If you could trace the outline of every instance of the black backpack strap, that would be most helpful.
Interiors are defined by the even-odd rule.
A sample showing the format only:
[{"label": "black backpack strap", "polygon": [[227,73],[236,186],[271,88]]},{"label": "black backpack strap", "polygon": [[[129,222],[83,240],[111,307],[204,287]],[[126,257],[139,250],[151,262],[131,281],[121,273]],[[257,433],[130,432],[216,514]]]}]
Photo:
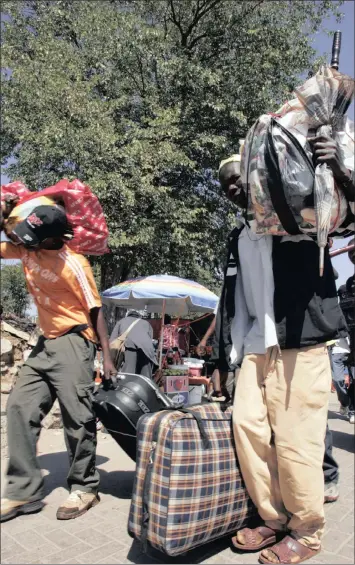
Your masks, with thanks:
[{"label": "black backpack strap", "polygon": [[[282,183],[278,159],[273,140],[272,133],[273,128],[276,122],[272,119],[268,128],[265,152],[265,164],[268,171],[268,178],[267,182],[273,207],[278,216],[281,223],[286,232],[291,235],[297,235],[302,233],[299,228],[286,199],[284,189]],[[291,142],[295,142],[301,147],[297,139],[291,139]],[[292,134],[286,131],[290,138]],[[285,131],[285,128],[281,127],[282,131]]]},{"label": "black backpack strap", "polygon": [[224,280],[216,320],[216,324],[213,342],[212,356],[211,360],[216,362],[219,368],[227,371],[231,369],[229,362],[230,352],[232,347],[231,334],[230,335],[231,321],[235,315],[235,290],[238,273],[239,264],[238,247],[238,239],[245,225],[241,227],[237,227],[229,234],[228,239],[227,261],[224,270]]}]

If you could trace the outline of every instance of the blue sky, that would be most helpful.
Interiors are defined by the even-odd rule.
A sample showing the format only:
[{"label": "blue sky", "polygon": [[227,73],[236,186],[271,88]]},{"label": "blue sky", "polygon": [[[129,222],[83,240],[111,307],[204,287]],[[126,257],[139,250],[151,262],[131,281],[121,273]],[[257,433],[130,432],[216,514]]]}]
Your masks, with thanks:
[{"label": "blue sky", "polygon": [[[324,23],[327,29],[333,31],[340,30],[342,33],[342,46],[340,56],[340,63],[339,70],[344,73],[354,77],[355,72],[354,65],[354,20],[355,16],[354,12],[355,4],[354,0],[346,0],[340,10],[344,15],[341,24],[337,23],[334,17],[326,19]],[[339,273],[338,286],[346,281],[348,277],[353,274],[353,266],[350,262],[346,253],[333,259],[334,266]],[[329,61],[331,52],[332,42],[332,38],[322,31],[314,35],[313,45],[320,55],[326,54]],[[334,241],[334,248],[343,247],[345,243],[344,239],[339,239]],[[354,104],[353,102],[348,112],[349,117],[354,121]],[[9,180],[6,175],[1,174],[1,184],[6,184]]]}]

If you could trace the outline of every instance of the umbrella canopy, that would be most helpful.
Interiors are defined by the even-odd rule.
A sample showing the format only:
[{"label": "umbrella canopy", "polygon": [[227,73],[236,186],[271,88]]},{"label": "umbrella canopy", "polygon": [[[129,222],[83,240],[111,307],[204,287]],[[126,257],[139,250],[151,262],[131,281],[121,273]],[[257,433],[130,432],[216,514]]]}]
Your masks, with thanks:
[{"label": "umbrella canopy", "polygon": [[125,281],[101,293],[104,304],[119,306],[127,309],[132,308],[139,310],[145,309],[149,312],[159,313],[178,314],[180,317],[195,312],[209,313],[213,312],[218,302],[218,297],[213,293],[203,286],[193,281],[173,276],[165,275],[154,275]]}]

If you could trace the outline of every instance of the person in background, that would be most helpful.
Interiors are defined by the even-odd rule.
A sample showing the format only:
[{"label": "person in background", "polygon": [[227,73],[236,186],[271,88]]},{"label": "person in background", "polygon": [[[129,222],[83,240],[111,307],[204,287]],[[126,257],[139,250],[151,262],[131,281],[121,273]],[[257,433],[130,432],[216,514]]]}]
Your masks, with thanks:
[{"label": "person in background", "polygon": [[[21,261],[29,290],[37,307],[40,326],[42,332],[35,347],[23,365],[9,398],[7,406],[9,460],[5,496],[1,501],[1,521],[9,520],[21,514],[29,514],[41,510],[43,506],[43,479],[40,465],[36,456],[36,447],[41,428],[41,422],[58,398],[61,411],[70,467],[67,479],[70,492],[68,499],[58,508],[57,519],[64,520],[76,518],[98,503],[99,474],[96,468],[96,420],[92,404],[94,359],[98,343],[102,347],[104,362],[104,376],[108,380],[115,371],[110,355],[108,338],[99,295],[90,265],[85,257],[70,250],[66,243],[72,237],[64,209],[55,205],[38,207],[9,234],[11,241],[0,243],[0,253],[2,259],[17,259]],[[1,230],[5,219],[1,218]]]},{"label": "person in background", "polygon": [[[227,322],[225,330],[217,336],[228,339],[219,348],[230,353],[226,361],[235,366],[242,363],[236,382],[233,413],[233,425],[238,458],[246,487],[264,523],[263,527],[241,529],[232,540],[236,548],[246,551],[262,550],[260,560],[264,563],[299,563],[312,558],[320,551],[325,522],[324,513],[324,487],[322,467],[331,377],[331,372],[326,342],[347,336],[346,324],[338,303],[334,275],[327,247],[325,251],[325,265],[323,277],[319,276],[319,252],[317,244],[308,236],[258,236],[249,229],[243,217],[228,241],[236,268],[225,274],[225,282],[216,323],[217,328]],[[350,174],[344,167],[339,149],[332,139],[322,137],[311,140],[317,163],[326,163],[332,170],[337,184],[346,194],[355,195],[355,187]],[[245,211],[247,206],[247,196],[242,185],[236,156],[221,162],[219,174],[221,185],[227,196]]]},{"label": "person in background", "polygon": [[327,422],[325,438],[325,448],[322,469],[323,467],[324,487],[324,503],[333,503],[337,501],[339,497],[339,489],[338,485],[339,479],[339,466],[333,455],[333,438],[332,433]]},{"label": "person in background", "polygon": [[[350,351],[346,363],[349,375],[349,386],[347,390],[348,396],[348,419],[351,424],[355,424],[355,392],[354,388],[355,370],[355,275],[353,275],[347,280],[346,284],[341,286],[338,291],[340,305],[344,314],[349,330],[350,339],[349,342],[349,349]],[[352,264],[355,265],[355,248],[354,248],[348,252],[348,256]],[[355,239],[353,239],[347,245],[354,245]]]},{"label": "person in background", "polygon": [[[234,384],[234,372],[224,366],[220,367],[213,354],[212,358],[215,362],[215,366],[211,378],[211,382],[213,389],[213,393],[209,396],[210,400],[218,402],[225,402],[232,399]],[[218,309],[218,303],[214,312],[212,321],[205,334],[196,349],[196,353],[201,357],[205,354],[207,343],[210,338],[214,336],[216,325],[216,317]]]},{"label": "person in background", "polygon": [[[332,393],[336,393],[336,386],[335,388],[333,373],[334,373],[333,369],[332,358],[332,349],[335,344],[337,340],[333,340],[328,343],[327,344],[330,361],[332,372],[332,378],[331,391]],[[328,246],[330,250],[333,246],[333,238],[329,237],[328,238]],[[333,265],[333,269],[335,280],[338,280],[339,276],[338,272],[336,270]]]},{"label": "person in background", "polygon": [[[325,441],[325,450],[323,464],[324,484],[325,482],[324,501],[326,503],[332,503],[337,501],[339,497],[339,489],[338,485],[339,479],[339,467],[333,455],[332,433],[327,422]],[[335,382],[332,355],[332,351],[337,343],[346,343],[348,339],[343,337],[338,340],[332,340],[325,345],[327,345],[332,375],[332,390],[336,390],[333,383]],[[328,237],[328,246],[330,250],[333,245],[333,239]],[[334,278],[336,281],[339,277],[338,273],[333,265]]]},{"label": "person in background", "polygon": [[213,335],[215,331],[216,321],[216,317],[218,309],[218,303],[213,313],[213,318],[206,332],[200,342],[196,348],[196,353],[200,356],[206,355],[205,354],[208,341]]},{"label": "person in background", "polygon": [[[140,314],[136,311],[132,310],[128,310],[125,318],[118,321],[114,328],[110,337],[110,343],[129,329],[130,325],[132,328],[126,337],[125,344],[124,361],[120,371],[124,373],[130,373],[142,375],[152,379],[154,365],[157,365],[156,355],[153,343],[153,331],[152,327],[147,320],[143,320]],[[137,323],[133,326],[135,320]]]},{"label": "person in background", "polygon": [[348,362],[350,351],[349,338],[343,338],[335,341],[334,345],[330,346],[330,356],[332,371],[332,379],[340,405],[339,410],[340,415],[344,416],[348,415],[350,399],[348,394],[349,378],[349,373]]}]

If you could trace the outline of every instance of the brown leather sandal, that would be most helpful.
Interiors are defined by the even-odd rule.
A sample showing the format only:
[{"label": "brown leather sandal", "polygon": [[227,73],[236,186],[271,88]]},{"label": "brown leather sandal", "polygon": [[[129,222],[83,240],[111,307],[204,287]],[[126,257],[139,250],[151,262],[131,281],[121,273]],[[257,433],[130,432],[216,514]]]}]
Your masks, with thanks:
[{"label": "brown leather sandal", "polygon": [[[271,561],[261,554],[259,558],[260,563],[267,564],[277,565],[278,563],[283,564],[290,564],[295,565],[312,558],[320,552],[321,548],[314,550],[302,544],[290,536],[286,536],[282,541],[272,546],[269,550],[277,557],[278,561],[276,562]],[[296,556],[300,559],[296,561],[291,561],[291,558]]]},{"label": "brown leather sandal", "polygon": [[[256,551],[276,543],[276,532],[270,528],[264,526],[260,526],[254,529],[246,528],[238,531],[237,533],[242,533],[245,538],[245,544],[239,543],[237,539],[237,535],[232,538],[233,546],[239,550],[246,551]],[[256,538],[256,534],[260,534],[263,538],[263,542],[257,543]]]}]

